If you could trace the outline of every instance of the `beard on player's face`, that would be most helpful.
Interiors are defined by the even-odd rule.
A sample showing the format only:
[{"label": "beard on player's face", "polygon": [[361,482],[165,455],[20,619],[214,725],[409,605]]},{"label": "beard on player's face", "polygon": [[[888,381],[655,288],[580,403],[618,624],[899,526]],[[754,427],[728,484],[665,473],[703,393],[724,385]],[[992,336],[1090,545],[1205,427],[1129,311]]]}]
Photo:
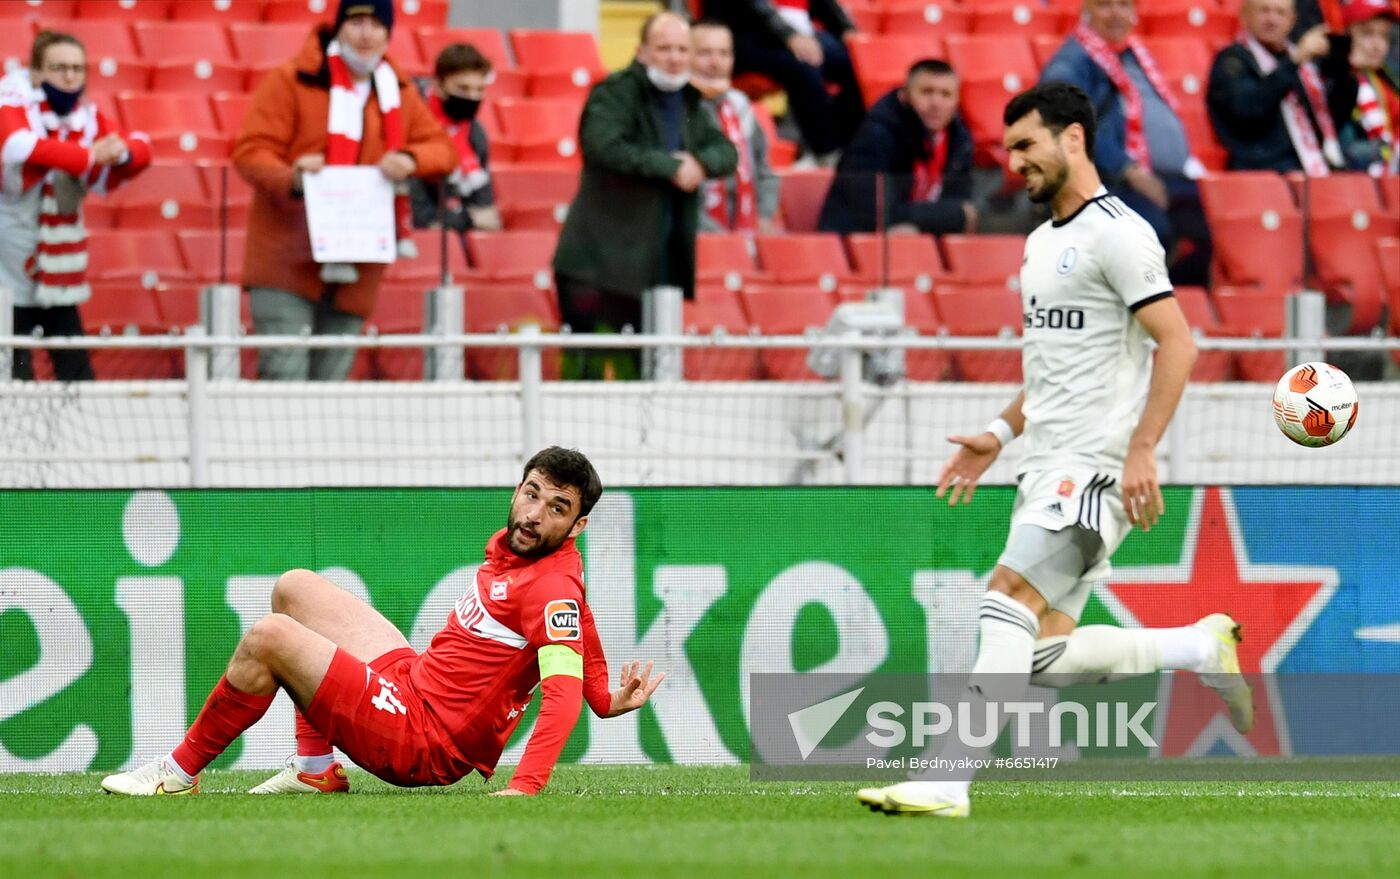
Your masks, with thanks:
[{"label": "beard on player's face", "polygon": [[1023,166],[1021,172],[1027,183],[1027,196],[1031,202],[1039,204],[1051,202],[1066,183],[1068,178],[1068,163],[1062,149],[1057,148],[1054,154],[1038,163],[1026,162]]},{"label": "beard on player's face", "polygon": [[568,537],[572,524],[559,529],[557,533],[551,532],[545,522],[533,521],[513,506],[508,515],[506,541],[511,551],[524,558],[539,558],[547,555],[558,549]]}]

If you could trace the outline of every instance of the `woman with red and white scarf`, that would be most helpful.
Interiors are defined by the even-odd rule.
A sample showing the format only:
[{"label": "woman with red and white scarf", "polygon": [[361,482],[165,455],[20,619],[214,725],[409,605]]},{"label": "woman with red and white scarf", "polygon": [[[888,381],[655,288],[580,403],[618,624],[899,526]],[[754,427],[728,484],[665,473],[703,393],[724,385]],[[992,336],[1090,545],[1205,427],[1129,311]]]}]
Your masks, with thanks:
[{"label": "woman with red and white scarf", "polygon": [[[391,0],[341,0],[333,27],[318,26],[295,58],[268,73],[258,86],[233,149],[234,168],[253,186],[243,278],[257,335],[358,334],[375,306],[386,265],[373,263],[317,263],[313,257],[302,196],[302,177],[330,165],[372,165],[397,186],[413,176],[444,177],[458,165],[451,140],[430,114],[412,83],[402,78],[386,55],[395,12]],[[258,370],[262,379],[343,381],[353,364],[354,349],[261,349]],[[400,244],[407,244],[411,218],[406,193],[397,202]]]},{"label": "woman with red and white scarf", "polygon": [[[29,66],[0,77],[0,285],[10,289],[14,298],[14,332],[25,336],[39,329],[47,336],[79,336],[84,333],[77,307],[88,299],[86,236],[82,216],[82,200],[88,192],[105,193],[150,165],[150,144],[143,134],[125,135],[91,103],[83,100],[88,65],[82,43],[71,35],[45,31],[35,37]],[[93,379],[92,368],[85,349],[51,350],[56,379],[69,381]],[[32,349],[16,349],[13,374],[16,379],[32,379]]]}]

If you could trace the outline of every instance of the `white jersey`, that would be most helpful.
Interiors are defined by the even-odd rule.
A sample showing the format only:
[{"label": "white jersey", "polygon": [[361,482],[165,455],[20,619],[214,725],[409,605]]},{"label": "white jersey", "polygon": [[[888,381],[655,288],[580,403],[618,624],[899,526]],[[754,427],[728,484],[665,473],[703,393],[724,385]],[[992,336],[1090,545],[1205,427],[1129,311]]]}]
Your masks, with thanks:
[{"label": "white jersey", "polygon": [[1133,316],[1140,307],[1172,294],[1162,248],[1150,224],[1101,187],[1094,197],[1069,218],[1045,222],[1028,236],[1020,275],[1024,325],[1023,366],[1024,385],[1025,449],[1018,473],[1063,468],[1086,469],[1119,480],[1130,439],[1145,403],[1151,375],[1151,338]]}]

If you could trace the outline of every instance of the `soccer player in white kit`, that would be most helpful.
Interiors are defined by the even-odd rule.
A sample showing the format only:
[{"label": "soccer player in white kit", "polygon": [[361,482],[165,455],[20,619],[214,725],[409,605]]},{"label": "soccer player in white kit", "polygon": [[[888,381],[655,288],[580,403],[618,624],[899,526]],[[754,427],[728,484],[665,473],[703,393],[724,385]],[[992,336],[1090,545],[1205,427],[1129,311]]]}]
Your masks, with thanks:
[{"label": "soccer player in white kit", "polygon": [[[1031,201],[1050,204],[1052,217],[1028,236],[1020,275],[1024,325],[1022,393],[979,435],[949,437],[958,447],[940,474],[937,496],[969,502],[978,480],[1010,440],[1024,433],[1025,445],[1010,533],[979,608],[979,643],[968,698],[1006,703],[1019,700],[1032,680],[1054,686],[1173,669],[1194,670],[1225,698],[1235,725],[1245,731],[1252,725],[1252,697],[1240,674],[1235,650],[1240,629],[1227,614],[1213,614],[1188,627],[1156,630],[1095,626],[1073,631],[1093,586],[1108,579],[1110,557],[1133,525],[1148,530],[1164,511],[1154,452],[1177,405],[1197,355],[1191,332],[1175,300],[1158,239],[1149,224],[1106,191],[1093,165],[1094,111],[1086,94],[1074,85],[1053,82],[1039,85],[1015,97],[1006,107],[1004,141],[1011,171],[1024,176]],[[858,793],[858,799],[874,811],[958,817],[969,815],[968,780],[931,780],[927,777]]]}]

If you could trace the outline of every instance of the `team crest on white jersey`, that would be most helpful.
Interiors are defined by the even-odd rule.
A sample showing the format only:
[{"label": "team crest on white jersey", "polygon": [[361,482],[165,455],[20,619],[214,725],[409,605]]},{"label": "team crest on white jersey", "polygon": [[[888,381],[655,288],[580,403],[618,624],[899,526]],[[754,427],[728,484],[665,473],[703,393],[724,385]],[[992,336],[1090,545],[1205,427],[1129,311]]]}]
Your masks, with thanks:
[{"label": "team crest on white jersey", "polygon": [[1077,250],[1074,246],[1070,246],[1060,253],[1056,266],[1058,274],[1063,275],[1069,274],[1072,270],[1077,261]]}]

